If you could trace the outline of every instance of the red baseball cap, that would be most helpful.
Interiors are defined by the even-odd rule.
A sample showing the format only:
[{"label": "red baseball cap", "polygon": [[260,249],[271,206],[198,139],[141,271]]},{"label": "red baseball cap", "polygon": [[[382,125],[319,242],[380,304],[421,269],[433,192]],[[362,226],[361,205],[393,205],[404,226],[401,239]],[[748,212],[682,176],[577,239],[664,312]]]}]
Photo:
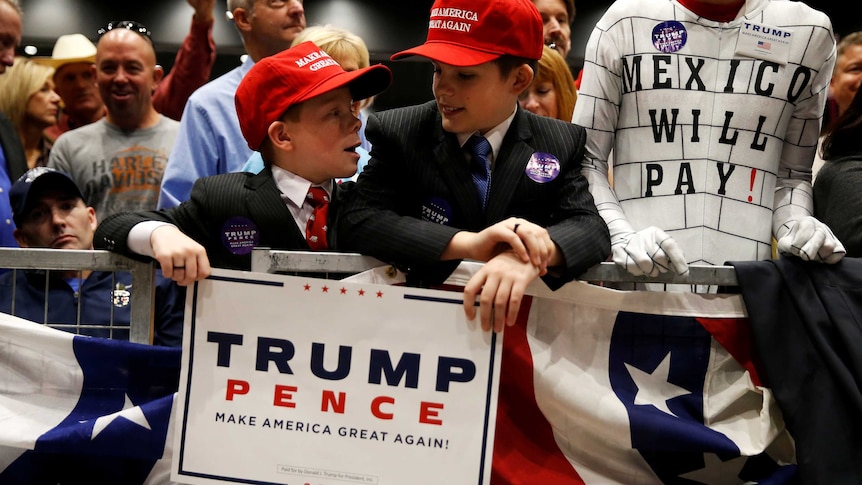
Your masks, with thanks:
[{"label": "red baseball cap", "polygon": [[431,9],[427,39],[424,44],[392,55],[391,61],[414,55],[418,55],[443,63],[461,67],[479,65],[496,59],[503,55],[508,55],[537,60],[541,58],[544,41],[542,17],[531,0],[436,0]]},{"label": "red baseball cap", "polygon": [[354,100],[361,100],[375,95],[383,91],[391,84],[392,77],[390,69],[380,64],[350,72],[345,72],[338,63],[311,41],[302,43],[255,63],[239,84],[235,94],[235,101],[240,128],[251,150],[258,150],[267,136],[269,126],[280,118],[289,107],[338,88],[348,86]]}]

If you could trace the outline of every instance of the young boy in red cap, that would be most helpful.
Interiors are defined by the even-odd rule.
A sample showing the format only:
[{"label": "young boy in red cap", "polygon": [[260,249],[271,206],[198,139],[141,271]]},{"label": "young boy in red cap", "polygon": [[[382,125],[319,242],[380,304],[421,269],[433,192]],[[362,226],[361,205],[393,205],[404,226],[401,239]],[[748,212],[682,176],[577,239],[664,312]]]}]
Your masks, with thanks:
[{"label": "young boy in red cap", "polygon": [[262,246],[286,250],[326,250],[334,240],[331,230],[346,187],[333,183],[333,178],[350,177],[357,169],[360,121],[351,113],[351,102],[378,94],[389,86],[392,72],[381,64],[347,73],[313,42],[306,42],[255,63],[236,90],[236,105],[241,129],[250,148],[261,152],[265,166],[259,174],[231,173],[201,178],[194,185],[190,200],[167,211],[125,212],[108,218],[99,225],[95,237],[96,248],[110,250],[131,256],[142,255],[155,258],[160,264],[164,275],[183,285],[208,277],[211,267],[250,270],[250,254],[253,247]]},{"label": "young boy in red cap", "polygon": [[546,273],[545,282],[555,289],[606,258],[610,250],[608,230],[597,211],[579,167],[586,138],[582,127],[532,114],[518,108],[518,97],[531,83],[543,46],[543,22],[531,0],[437,0],[432,7],[426,43],[391,56],[393,60],[418,54],[431,60],[434,67],[433,89],[435,100],[421,105],[378,113],[367,120],[366,135],[373,147],[370,160],[344,210],[339,231],[339,249],[355,250],[397,264],[408,272],[408,284],[432,285],[441,283],[462,258],[487,262],[465,286],[464,305],[468,318],[475,318],[475,297],[480,294],[480,316],[483,329],[502,330],[504,322],[514,323],[527,284]]}]

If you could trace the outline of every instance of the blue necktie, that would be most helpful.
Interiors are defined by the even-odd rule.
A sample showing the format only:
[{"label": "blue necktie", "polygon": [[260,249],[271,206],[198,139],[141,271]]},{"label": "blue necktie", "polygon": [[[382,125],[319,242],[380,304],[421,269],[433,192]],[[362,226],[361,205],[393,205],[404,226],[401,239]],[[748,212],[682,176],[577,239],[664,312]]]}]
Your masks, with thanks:
[{"label": "blue necktie", "polygon": [[472,156],[471,171],[473,181],[477,189],[483,211],[485,210],[487,204],[491,179],[491,168],[488,156],[491,151],[490,143],[484,137],[477,135],[472,135],[465,144],[465,148],[469,150]]}]

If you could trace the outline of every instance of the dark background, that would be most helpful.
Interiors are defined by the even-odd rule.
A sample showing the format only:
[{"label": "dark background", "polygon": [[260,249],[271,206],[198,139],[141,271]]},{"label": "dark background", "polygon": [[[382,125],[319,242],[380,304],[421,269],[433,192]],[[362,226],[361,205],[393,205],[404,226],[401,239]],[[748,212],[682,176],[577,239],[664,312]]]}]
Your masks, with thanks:
[{"label": "dark background", "polygon": [[[329,23],[349,30],[361,36],[367,43],[373,63],[382,61],[393,70],[395,80],[392,87],[376,99],[375,108],[380,109],[417,103],[431,99],[431,69],[428,63],[420,59],[389,62],[389,56],[393,53],[424,42],[431,0],[304,0],[308,25]],[[189,29],[193,10],[184,0],[123,1],[119,0],[20,0],[24,11],[24,37],[22,45],[35,45],[39,56],[50,55],[54,42],[59,35],[81,32],[95,41],[97,30],[110,20],[137,20],[150,28],[156,46],[159,63],[167,69],[173,64],[173,58]],[[244,52],[240,38],[233,25],[225,18],[226,0],[216,0],[214,34],[218,57],[212,73],[213,78],[240,64],[240,57]],[[576,0],[576,17],[572,27],[572,49],[567,60],[576,74],[583,63],[583,52],[592,27],[613,0]],[[828,14],[832,20],[835,31],[839,36],[862,29],[862,18],[848,7],[852,2],[834,0],[808,0],[807,4]]]}]

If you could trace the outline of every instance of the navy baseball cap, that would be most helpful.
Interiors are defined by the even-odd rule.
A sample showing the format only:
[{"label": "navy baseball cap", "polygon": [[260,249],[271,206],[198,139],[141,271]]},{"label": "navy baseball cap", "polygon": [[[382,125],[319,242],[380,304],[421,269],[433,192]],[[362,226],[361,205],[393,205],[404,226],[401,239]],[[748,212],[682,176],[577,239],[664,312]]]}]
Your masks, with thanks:
[{"label": "navy baseball cap", "polygon": [[86,203],[85,198],[78,187],[68,174],[46,167],[38,167],[29,170],[24,174],[12,185],[9,196],[15,224],[19,226],[23,219],[33,207],[39,194],[46,189],[56,190],[79,197]]}]

